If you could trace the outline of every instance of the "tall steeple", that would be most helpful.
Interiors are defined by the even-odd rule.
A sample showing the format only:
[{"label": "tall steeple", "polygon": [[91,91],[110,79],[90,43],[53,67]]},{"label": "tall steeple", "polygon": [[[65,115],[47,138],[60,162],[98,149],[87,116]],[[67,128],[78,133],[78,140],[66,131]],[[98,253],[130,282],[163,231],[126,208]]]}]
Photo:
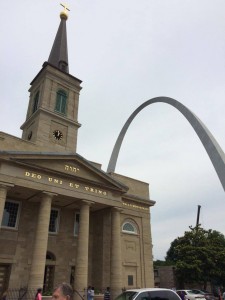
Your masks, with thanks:
[{"label": "tall steeple", "polygon": [[64,9],[60,14],[61,21],[54,41],[48,60],[48,63],[52,65],[65,72],[69,73],[68,53],[67,44],[67,39],[66,22],[68,18],[68,14],[67,11],[69,10],[67,6],[63,4],[61,4],[64,8]]},{"label": "tall steeple", "polygon": [[69,74],[68,60],[67,41],[66,22],[68,17],[67,13],[68,9],[66,5],[61,5],[65,8],[60,14],[61,21],[53,45],[48,61],[44,63],[41,70],[36,76],[31,83],[30,91],[30,98],[25,123],[20,127],[23,131],[22,136],[24,140],[29,141],[36,144],[37,149],[48,151],[61,152],[76,152],[78,128],[81,126],[78,121],[79,94],[81,89],[81,80]]}]

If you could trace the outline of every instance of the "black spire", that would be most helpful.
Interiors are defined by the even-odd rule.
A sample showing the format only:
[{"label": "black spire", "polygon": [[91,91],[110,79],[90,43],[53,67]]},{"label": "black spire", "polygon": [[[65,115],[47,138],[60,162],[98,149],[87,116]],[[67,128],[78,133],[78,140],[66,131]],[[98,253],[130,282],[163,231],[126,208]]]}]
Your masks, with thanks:
[{"label": "black spire", "polygon": [[48,63],[52,65],[65,72],[69,73],[68,57],[67,40],[66,21],[68,17],[66,9],[68,10],[68,8],[64,6],[64,11],[60,13],[61,22],[60,23],[54,42],[49,56]]}]

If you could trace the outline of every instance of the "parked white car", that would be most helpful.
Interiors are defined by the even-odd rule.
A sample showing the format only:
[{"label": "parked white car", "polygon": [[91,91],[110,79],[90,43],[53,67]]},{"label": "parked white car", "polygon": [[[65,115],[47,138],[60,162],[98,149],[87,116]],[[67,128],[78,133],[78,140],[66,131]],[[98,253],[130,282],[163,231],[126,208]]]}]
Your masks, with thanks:
[{"label": "parked white car", "polygon": [[207,299],[203,296],[205,295],[195,293],[193,290],[178,290],[176,291],[178,295],[179,295],[182,300],[205,300]]},{"label": "parked white car", "polygon": [[201,294],[202,295],[208,300],[216,300],[219,298],[217,297],[216,297],[211,293],[209,291],[203,290],[193,289],[192,291],[197,294]]},{"label": "parked white car", "polygon": [[172,290],[168,289],[160,288],[145,288],[141,289],[133,289],[127,290],[120,294],[115,300],[181,300],[177,293]]}]

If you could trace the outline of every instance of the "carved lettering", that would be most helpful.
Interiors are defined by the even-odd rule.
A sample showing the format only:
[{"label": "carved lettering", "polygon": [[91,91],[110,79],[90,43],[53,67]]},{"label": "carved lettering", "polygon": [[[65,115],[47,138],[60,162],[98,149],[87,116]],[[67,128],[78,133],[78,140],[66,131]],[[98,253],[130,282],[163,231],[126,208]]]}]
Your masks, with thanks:
[{"label": "carved lettering", "polygon": [[29,177],[34,178],[39,180],[43,177],[39,174],[33,173],[26,171],[25,174],[26,177]]},{"label": "carved lettering", "polygon": [[107,192],[105,191],[100,190],[92,187],[88,187],[86,186],[83,188],[87,191],[98,194],[106,196],[107,194]]},{"label": "carved lettering", "polygon": [[69,183],[69,185],[70,187],[78,189],[79,188],[79,184],[71,183]]},{"label": "carved lettering", "polygon": [[148,208],[141,206],[136,205],[129,203],[125,203],[124,201],[123,205],[138,209],[146,210],[150,210]]},{"label": "carved lettering", "polygon": [[74,167],[70,165],[65,165],[65,170],[68,171],[75,173],[79,172],[80,171],[79,168]]},{"label": "carved lettering", "polygon": [[[57,185],[63,185],[63,180],[59,178],[56,178],[47,176],[45,177],[40,174],[32,172],[26,171],[25,170],[24,176],[29,177],[35,180],[46,180],[50,183]],[[107,196],[107,192],[94,187],[86,186],[81,186],[77,183],[73,182],[70,182],[66,183],[70,188],[79,189],[81,188],[88,192],[104,196]],[[78,169],[68,165],[65,165],[65,169],[72,172],[76,172],[80,170]],[[135,206],[135,205],[128,204],[126,203],[122,203],[125,205],[135,207]],[[138,208],[141,209],[146,209],[141,207],[136,206]]]},{"label": "carved lettering", "polygon": [[48,181],[51,182],[55,183],[53,184],[58,184],[62,185],[63,181],[60,179],[49,177],[48,176]]}]

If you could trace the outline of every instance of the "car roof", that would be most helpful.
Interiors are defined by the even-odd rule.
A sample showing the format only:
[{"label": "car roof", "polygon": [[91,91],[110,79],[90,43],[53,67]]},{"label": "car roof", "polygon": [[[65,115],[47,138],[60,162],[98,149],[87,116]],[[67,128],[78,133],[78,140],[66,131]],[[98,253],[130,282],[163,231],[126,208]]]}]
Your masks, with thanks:
[{"label": "car roof", "polygon": [[183,291],[188,292],[193,290],[191,289],[185,289],[187,290],[184,289],[182,290],[176,290],[179,291]]},{"label": "car roof", "polygon": [[165,288],[143,288],[139,289],[129,289],[124,292],[135,292],[150,291],[166,291],[170,290],[168,291],[173,291],[173,290]]}]

